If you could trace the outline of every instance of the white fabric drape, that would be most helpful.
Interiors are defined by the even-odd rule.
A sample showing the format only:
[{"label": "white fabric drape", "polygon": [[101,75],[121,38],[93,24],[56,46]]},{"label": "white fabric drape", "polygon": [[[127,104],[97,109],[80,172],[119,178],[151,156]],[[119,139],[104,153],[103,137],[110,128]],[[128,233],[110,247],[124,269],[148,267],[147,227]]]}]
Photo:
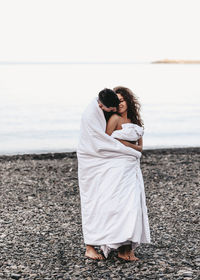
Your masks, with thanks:
[{"label": "white fabric drape", "polygon": [[79,144],[77,149],[78,165],[78,174],[81,203],[82,225],[84,240],[85,244],[92,245],[100,245],[106,258],[111,248],[115,249],[125,243],[130,242],[134,248],[141,243],[150,243],[150,235],[143,180],[140,168],[140,161],[141,153],[122,144],[117,140],[105,133],[106,123],[103,112],[99,107],[96,98],[86,109],[82,117]]},{"label": "white fabric drape", "polygon": [[143,136],[144,132],[143,128],[137,125],[138,124],[128,123],[124,123],[126,124],[122,124],[122,129],[113,131],[112,135],[111,135],[113,138],[125,140],[130,141],[136,141]]}]

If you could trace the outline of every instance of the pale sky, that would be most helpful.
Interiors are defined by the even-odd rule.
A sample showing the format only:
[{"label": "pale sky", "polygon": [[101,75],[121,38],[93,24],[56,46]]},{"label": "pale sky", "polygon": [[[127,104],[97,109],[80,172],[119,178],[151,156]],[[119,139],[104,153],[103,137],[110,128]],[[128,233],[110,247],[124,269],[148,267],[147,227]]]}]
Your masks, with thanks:
[{"label": "pale sky", "polygon": [[138,62],[149,61],[168,58],[177,59],[200,59],[200,41],[199,37],[200,19],[199,12],[200,0],[0,0],[0,62],[120,62]]}]

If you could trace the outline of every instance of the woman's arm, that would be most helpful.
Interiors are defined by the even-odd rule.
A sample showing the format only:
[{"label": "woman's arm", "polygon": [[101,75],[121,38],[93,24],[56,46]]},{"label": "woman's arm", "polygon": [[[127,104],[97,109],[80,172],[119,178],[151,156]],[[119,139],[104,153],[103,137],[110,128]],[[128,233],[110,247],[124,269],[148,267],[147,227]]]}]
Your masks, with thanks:
[{"label": "woman's arm", "polygon": [[116,130],[119,118],[120,117],[116,114],[113,114],[108,121],[106,129],[106,133],[109,135],[111,135],[114,130]]},{"label": "woman's arm", "polygon": [[142,137],[138,140],[138,144],[133,144],[127,141],[119,139],[116,140],[118,140],[123,144],[138,151],[142,152],[143,146],[143,141]]}]

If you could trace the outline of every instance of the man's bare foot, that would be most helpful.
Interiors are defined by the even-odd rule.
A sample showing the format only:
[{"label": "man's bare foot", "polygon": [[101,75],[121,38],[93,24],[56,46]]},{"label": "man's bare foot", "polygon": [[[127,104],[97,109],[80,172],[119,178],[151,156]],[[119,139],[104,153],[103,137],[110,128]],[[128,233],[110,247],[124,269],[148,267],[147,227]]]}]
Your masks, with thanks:
[{"label": "man's bare foot", "polygon": [[97,253],[93,246],[89,245],[87,245],[86,248],[85,256],[92,259],[97,260],[102,260],[104,259],[103,255]]}]

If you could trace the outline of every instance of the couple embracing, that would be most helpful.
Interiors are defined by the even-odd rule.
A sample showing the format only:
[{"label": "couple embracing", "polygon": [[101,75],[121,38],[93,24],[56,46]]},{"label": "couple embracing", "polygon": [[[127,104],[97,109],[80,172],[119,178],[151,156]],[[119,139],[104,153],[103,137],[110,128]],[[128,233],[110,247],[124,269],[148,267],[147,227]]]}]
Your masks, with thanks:
[{"label": "couple embracing", "polygon": [[[140,160],[142,149],[143,124],[140,115],[140,105],[137,99],[130,89],[123,87],[117,87],[113,89],[104,89],[98,95],[87,107],[82,116],[79,144],[77,150],[79,186],[81,202],[82,226],[84,241],[86,245],[86,251],[85,256],[94,259],[102,259],[107,258],[110,250],[118,250],[118,257],[125,260],[132,261],[138,260],[134,253],[135,248],[142,243],[150,243],[150,236],[149,225],[143,179],[140,167]],[[98,253],[94,247],[99,246],[104,254]]]}]

